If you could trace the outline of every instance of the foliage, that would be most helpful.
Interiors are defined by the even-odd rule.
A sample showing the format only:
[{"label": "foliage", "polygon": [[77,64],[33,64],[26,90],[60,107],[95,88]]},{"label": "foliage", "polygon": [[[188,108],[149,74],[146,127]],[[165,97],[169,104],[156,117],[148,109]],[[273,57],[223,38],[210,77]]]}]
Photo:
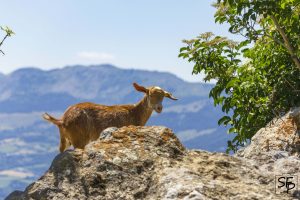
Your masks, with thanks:
[{"label": "foliage", "polygon": [[300,25],[299,21],[300,9],[300,0],[219,0],[214,5],[217,9],[214,20],[218,23],[222,23],[226,22],[230,25],[229,32],[242,35],[245,39],[238,43],[219,36],[215,36],[211,33],[205,33],[194,39],[190,40],[184,40],[185,46],[180,49],[179,57],[186,59],[190,62],[194,62],[193,74],[204,72],[206,81],[216,80],[216,84],[210,92],[209,96],[214,99],[215,106],[220,104],[222,111],[227,114],[219,120],[219,124],[230,125],[228,133],[236,133],[235,137],[232,141],[228,141],[228,147],[227,152],[231,150],[236,151],[239,146],[243,146],[260,128],[264,126],[273,118],[280,115],[295,106],[300,106],[300,64],[299,60],[300,54]]},{"label": "foliage", "polygon": [[[10,28],[6,26],[4,27],[0,26],[1,30],[5,32],[5,36],[4,37],[0,43],[0,47],[4,44],[2,43],[8,38],[6,37],[10,37],[14,34],[15,34]],[[0,51],[4,56],[4,52],[0,49]]]}]

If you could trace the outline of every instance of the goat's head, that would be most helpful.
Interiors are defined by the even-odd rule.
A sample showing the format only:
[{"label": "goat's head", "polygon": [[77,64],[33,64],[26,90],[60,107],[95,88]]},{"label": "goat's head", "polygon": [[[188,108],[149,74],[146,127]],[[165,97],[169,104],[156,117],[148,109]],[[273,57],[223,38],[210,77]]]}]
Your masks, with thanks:
[{"label": "goat's head", "polygon": [[148,102],[149,106],[153,109],[158,113],[161,113],[163,108],[162,103],[164,97],[171,98],[169,99],[175,100],[179,100],[173,96],[172,95],[172,94],[164,90],[157,86],[154,86],[146,88],[137,84],[138,83],[133,83],[133,85],[137,91],[138,91],[142,92],[146,94],[148,98]]}]

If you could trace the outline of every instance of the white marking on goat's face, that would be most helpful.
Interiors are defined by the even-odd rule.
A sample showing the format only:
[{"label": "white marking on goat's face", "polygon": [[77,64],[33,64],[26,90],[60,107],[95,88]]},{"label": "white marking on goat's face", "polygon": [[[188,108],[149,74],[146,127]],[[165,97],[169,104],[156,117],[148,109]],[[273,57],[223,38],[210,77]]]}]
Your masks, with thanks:
[{"label": "white marking on goat's face", "polygon": [[165,95],[164,89],[163,91],[160,87],[154,86],[156,87],[152,87],[147,90],[149,91],[148,93],[150,106],[158,113],[161,113],[163,108],[162,103],[163,99]]}]

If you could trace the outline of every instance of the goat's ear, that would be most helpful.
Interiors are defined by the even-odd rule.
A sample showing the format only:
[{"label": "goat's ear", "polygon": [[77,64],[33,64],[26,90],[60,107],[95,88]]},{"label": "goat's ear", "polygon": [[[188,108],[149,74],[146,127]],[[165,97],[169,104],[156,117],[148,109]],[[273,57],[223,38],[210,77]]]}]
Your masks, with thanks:
[{"label": "goat's ear", "polygon": [[164,94],[164,96],[173,100],[179,100],[176,98],[170,93],[166,91],[164,91],[165,96]]},{"label": "goat's ear", "polygon": [[144,87],[137,84],[138,83],[133,83],[134,88],[138,91],[143,92],[147,94],[148,94],[148,89]]}]

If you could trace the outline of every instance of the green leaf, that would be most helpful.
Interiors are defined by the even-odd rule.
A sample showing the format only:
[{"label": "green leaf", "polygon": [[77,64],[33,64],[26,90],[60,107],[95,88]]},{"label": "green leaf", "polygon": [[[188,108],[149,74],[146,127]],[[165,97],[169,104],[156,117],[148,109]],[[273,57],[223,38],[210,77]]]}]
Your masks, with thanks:
[{"label": "green leaf", "polygon": [[220,120],[219,118],[218,125],[225,124],[225,125],[232,120],[231,119],[229,116],[223,116]]},{"label": "green leaf", "polygon": [[15,34],[10,28],[6,26],[4,27],[1,26],[1,30],[5,31],[8,37],[9,35],[9,37],[12,36],[14,34]]},{"label": "green leaf", "polygon": [[180,52],[187,50],[188,50],[188,47],[182,47],[181,49],[180,47]]},{"label": "green leaf", "polygon": [[227,131],[228,134],[232,133],[236,133],[238,131],[233,127],[231,128]]}]

